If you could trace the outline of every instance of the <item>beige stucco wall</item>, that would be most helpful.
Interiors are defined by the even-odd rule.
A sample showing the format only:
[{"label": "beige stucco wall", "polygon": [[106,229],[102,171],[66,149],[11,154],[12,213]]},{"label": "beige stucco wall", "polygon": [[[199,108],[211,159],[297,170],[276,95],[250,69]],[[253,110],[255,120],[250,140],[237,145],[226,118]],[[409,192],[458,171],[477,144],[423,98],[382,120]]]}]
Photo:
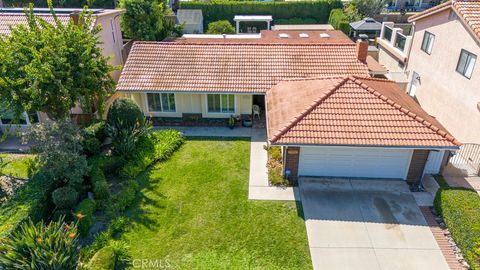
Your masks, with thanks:
[{"label": "beige stucco wall", "polygon": [[[476,105],[480,102],[480,49],[479,45],[464,26],[461,21],[448,10],[415,22],[415,31],[412,48],[407,68],[410,81],[414,71],[420,75],[420,81],[417,85],[416,96],[420,104],[427,112],[435,117],[459,140],[464,143],[480,143],[480,112]],[[462,48],[477,55],[477,59],[471,79],[466,78],[455,71]],[[420,50],[425,29],[435,35],[435,39],[431,55]]]},{"label": "beige stucco wall", "polygon": [[[227,118],[231,116],[231,113],[207,113],[207,94],[181,93],[175,93],[175,98],[176,112],[149,112],[148,109],[145,93],[131,93],[124,96],[131,98],[144,112],[145,116],[170,117],[182,117],[182,113],[201,113],[204,118]],[[248,94],[235,94],[235,115],[246,114],[252,114],[252,95]]]},{"label": "beige stucco wall", "polygon": [[400,72],[404,71],[404,68],[400,61],[395,57],[386,49],[381,46],[379,46],[378,58],[378,62],[384,66],[385,66],[385,68],[391,72]]},{"label": "beige stucco wall", "polygon": [[[110,57],[109,63],[112,65],[121,67],[124,63],[122,54],[123,42],[120,25],[120,15],[118,12],[115,12],[97,17],[97,25],[101,25],[101,31],[98,35],[101,42],[99,45],[102,49],[103,56]],[[117,70],[111,74],[115,81],[117,82],[120,76],[121,70]]]}]

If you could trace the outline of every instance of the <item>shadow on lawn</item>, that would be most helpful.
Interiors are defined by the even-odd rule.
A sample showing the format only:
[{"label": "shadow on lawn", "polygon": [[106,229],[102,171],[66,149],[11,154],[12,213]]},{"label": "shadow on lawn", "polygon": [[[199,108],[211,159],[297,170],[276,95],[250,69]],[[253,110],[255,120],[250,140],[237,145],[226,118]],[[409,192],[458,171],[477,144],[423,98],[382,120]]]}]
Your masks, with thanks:
[{"label": "shadow on lawn", "polygon": [[154,164],[144,172],[140,174],[137,178],[137,182],[139,185],[139,191],[137,192],[135,202],[127,209],[126,214],[128,216],[132,219],[132,222],[141,224],[149,229],[153,229],[157,227],[158,223],[156,219],[149,218],[149,213],[145,206],[149,206],[158,209],[163,209],[165,208],[158,199],[151,199],[145,195],[146,192],[162,199],[166,198],[157,188],[161,181],[162,181],[161,177],[152,177],[152,171],[156,169]]}]

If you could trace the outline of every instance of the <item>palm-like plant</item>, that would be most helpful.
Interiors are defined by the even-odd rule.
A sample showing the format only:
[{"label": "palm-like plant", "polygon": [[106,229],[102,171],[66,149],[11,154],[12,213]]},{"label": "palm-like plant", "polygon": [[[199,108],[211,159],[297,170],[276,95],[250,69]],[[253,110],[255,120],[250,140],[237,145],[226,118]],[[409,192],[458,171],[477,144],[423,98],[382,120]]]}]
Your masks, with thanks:
[{"label": "palm-like plant", "polygon": [[0,268],[5,269],[38,269],[67,270],[76,269],[78,261],[78,240],[76,224],[72,223],[71,225],[64,223],[63,218],[58,221],[53,221],[46,225],[42,222],[35,224],[30,220],[26,222],[8,238],[4,239],[0,242]]}]

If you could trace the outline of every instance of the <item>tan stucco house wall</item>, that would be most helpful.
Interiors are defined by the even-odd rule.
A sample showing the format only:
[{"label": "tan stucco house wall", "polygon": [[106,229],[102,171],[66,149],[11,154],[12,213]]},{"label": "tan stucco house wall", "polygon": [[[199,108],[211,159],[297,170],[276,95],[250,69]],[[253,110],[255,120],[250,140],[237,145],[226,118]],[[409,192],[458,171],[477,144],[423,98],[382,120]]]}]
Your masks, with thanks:
[{"label": "tan stucco house wall", "polygon": [[[463,23],[452,10],[449,9],[415,21],[415,31],[407,68],[409,81],[406,91],[410,89],[414,72],[420,76],[416,83],[415,97],[423,108],[430,114],[435,117],[459,140],[465,143],[480,143],[480,111],[478,106],[480,101],[480,45],[467,29]],[[462,48],[478,56],[471,78],[469,79],[458,73],[456,69]],[[432,51],[430,55],[421,50],[425,30],[435,35]]]},{"label": "tan stucco house wall", "polygon": [[195,93],[175,93],[175,102],[176,112],[153,112],[149,111],[147,101],[146,92],[141,93],[123,93],[123,97],[132,99],[142,110],[145,116],[158,117],[182,117],[183,114],[202,114],[202,117],[207,118],[227,118],[232,115],[251,114],[253,101],[251,94],[235,94],[235,113],[209,113],[207,109],[207,94]]}]

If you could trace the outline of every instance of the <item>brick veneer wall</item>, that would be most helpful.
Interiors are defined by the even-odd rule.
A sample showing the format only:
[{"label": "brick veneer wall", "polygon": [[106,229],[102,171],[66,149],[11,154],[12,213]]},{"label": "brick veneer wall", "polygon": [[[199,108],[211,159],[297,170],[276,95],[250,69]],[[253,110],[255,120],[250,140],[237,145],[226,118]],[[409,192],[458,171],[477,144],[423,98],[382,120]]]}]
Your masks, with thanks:
[{"label": "brick veneer wall", "polygon": [[411,183],[415,183],[420,181],[428,158],[429,152],[429,150],[414,150],[410,164],[410,165],[407,176],[407,182]]},{"label": "brick veneer wall", "polygon": [[284,168],[291,171],[292,180],[296,180],[298,176],[298,170],[299,160],[300,148],[298,147],[287,147],[285,155],[286,155]]}]

